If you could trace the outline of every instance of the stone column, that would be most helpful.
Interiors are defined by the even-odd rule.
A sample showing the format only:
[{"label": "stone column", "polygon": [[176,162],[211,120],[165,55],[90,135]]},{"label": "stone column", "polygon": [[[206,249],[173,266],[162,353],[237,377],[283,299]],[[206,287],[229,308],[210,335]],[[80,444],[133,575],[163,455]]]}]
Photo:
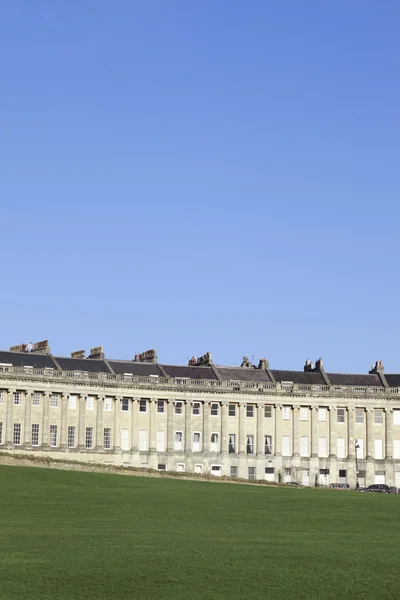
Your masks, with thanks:
[{"label": "stone column", "polygon": [[311,409],[311,457],[317,458],[319,451],[318,430],[318,407],[313,406]]},{"label": "stone column", "polygon": [[45,448],[49,447],[49,422],[50,400],[50,393],[46,391],[43,395],[43,402],[42,425],[42,446]]},{"label": "stone column", "polygon": [[239,454],[243,455],[246,454],[246,438],[245,430],[246,408],[246,403],[240,403],[239,406]]},{"label": "stone column", "polygon": [[169,399],[167,403],[167,453],[174,453],[174,412],[175,404],[173,400]]},{"label": "stone column", "polygon": [[104,396],[98,396],[96,404],[97,405],[96,422],[96,449],[102,449],[104,445],[103,426],[103,418],[104,400]]},{"label": "stone column", "polygon": [[210,401],[204,401],[203,408],[203,453],[209,453],[210,445]]},{"label": "stone column", "polygon": [[10,388],[7,393],[7,402],[6,425],[6,431],[5,440],[6,444],[13,444],[13,412],[14,398],[14,394],[17,390],[14,388]]},{"label": "stone column", "polygon": [[149,452],[156,453],[156,414],[157,400],[151,398],[149,401],[150,406],[149,435]]},{"label": "stone column", "polygon": [[117,451],[121,450],[121,443],[120,439],[121,435],[120,426],[121,408],[122,396],[115,396],[114,415],[114,450]]},{"label": "stone column", "polygon": [[386,460],[392,460],[393,454],[393,439],[392,430],[393,408],[385,408],[385,442],[386,448],[385,452]]},{"label": "stone column", "polygon": [[336,458],[337,450],[337,411],[336,407],[331,407],[329,410],[329,457]]},{"label": "stone column", "polygon": [[281,456],[282,448],[282,405],[276,403],[275,408],[275,412],[274,416],[275,420],[275,456]]},{"label": "stone column", "polygon": [[293,426],[293,450],[292,455],[296,457],[300,456],[299,447],[300,440],[299,437],[299,423],[300,411],[298,406],[293,406],[292,412]]},{"label": "stone column", "polygon": [[86,431],[85,426],[86,418],[85,420],[86,406],[86,395],[80,395],[78,402],[79,409],[78,411],[79,415],[78,420],[78,447],[82,450],[86,448]]},{"label": "stone column", "polygon": [[139,403],[137,398],[133,398],[132,403],[132,449],[134,452],[138,452],[139,441],[138,436],[139,436],[138,417]]},{"label": "stone column", "polygon": [[261,456],[265,456],[264,439],[264,434],[263,436],[264,429],[263,425],[264,425],[264,404],[258,404],[257,407],[257,455]]},{"label": "stone column", "polygon": [[367,450],[366,457],[370,459],[373,457],[374,453],[373,440],[374,418],[374,408],[368,408],[367,411],[366,435],[367,439]]},{"label": "stone column", "polygon": [[[185,450],[186,454],[192,454],[192,438],[191,415],[191,403],[187,400],[184,405],[185,405]],[[204,439],[203,442],[204,444]]]},{"label": "stone column", "polygon": [[61,429],[60,433],[61,447],[62,449],[66,449],[68,440],[67,439],[68,428],[67,423],[68,399],[68,394],[63,392],[61,399]]},{"label": "stone column", "polygon": [[350,406],[347,410],[348,433],[347,450],[347,457],[352,460],[356,459],[355,458],[355,408]]},{"label": "stone column", "polygon": [[221,419],[221,443],[220,450],[221,454],[225,455],[227,454],[228,446],[227,430],[228,426],[228,402],[222,402]]},{"label": "stone column", "polygon": [[32,396],[32,392],[25,392],[25,413],[24,436],[24,444],[30,446],[31,444],[31,437],[32,425],[31,418]]}]

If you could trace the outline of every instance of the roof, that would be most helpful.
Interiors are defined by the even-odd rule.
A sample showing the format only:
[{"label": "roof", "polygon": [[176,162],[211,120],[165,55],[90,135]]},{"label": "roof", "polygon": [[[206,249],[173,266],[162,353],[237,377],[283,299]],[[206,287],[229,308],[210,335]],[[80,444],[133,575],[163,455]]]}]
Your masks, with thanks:
[{"label": "roof", "polygon": [[271,371],[277,383],[278,382],[290,382],[298,384],[325,385],[326,383],[320,372],[289,371],[289,370],[272,370]]},{"label": "roof", "polygon": [[354,374],[332,373],[328,373],[327,375],[332,385],[350,386],[375,387],[382,387],[382,383],[380,378],[378,374]]},{"label": "roof", "polygon": [[18,367],[21,366],[31,366],[35,368],[56,368],[56,366],[48,354],[22,353],[13,352],[5,351],[0,351],[0,364],[11,364]]},{"label": "roof", "polygon": [[107,360],[108,363],[113,371],[118,374],[131,374],[137,376],[146,376],[155,375],[160,377],[164,376],[162,372],[157,364],[127,361]]},{"label": "roof", "polygon": [[161,365],[164,370],[169,377],[176,378],[204,379],[209,379],[216,380],[217,378],[214,372],[211,367],[207,366],[183,366]]},{"label": "roof", "polygon": [[252,367],[243,368],[241,367],[223,367],[217,366],[216,369],[221,378],[225,381],[239,381],[272,382],[266,370],[264,369],[259,369]]},{"label": "roof", "polygon": [[385,378],[387,382],[390,387],[400,387],[400,374],[385,374]]},{"label": "roof", "polygon": [[103,360],[91,359],[80,359],[61,357],[55,357],[55,359],[60,366],[62,370],[76,371],[99,372],[105,372],[109,373],[110,371],[106,364]]}]

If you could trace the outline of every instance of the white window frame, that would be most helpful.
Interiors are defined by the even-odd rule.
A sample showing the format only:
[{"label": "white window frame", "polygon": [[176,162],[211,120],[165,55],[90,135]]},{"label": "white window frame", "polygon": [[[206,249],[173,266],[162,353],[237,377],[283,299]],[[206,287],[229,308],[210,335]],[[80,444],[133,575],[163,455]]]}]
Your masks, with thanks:
[{"label": "white window frame", "polygon": [[255,451],[254,444],[254,435],[252,434],[247,434],[246,437],[246,454],[249,455],[254,455],[254,449]]},{"label": "white window frame", "polygon": [[[184,436],[183,431],[179,430],[176,430],[174,433],[174,447],[175,451],[183,451],[184,449]],[[182,439],[178,440],[177,439],[177,434],[181,434],[178,436]]]},{"label": "white window frame", "polygon": [[250,404],[247,404],[246,407],[246,417],[249,418],[254,418],[255,411],[254,409],[254,405]]},{"label": "white window frame", "polygon": [[192,415],[195,416],[200,416],[201,412],[201,403],[199,402],[193,402],[192,409]]},{"label": "white window frame", "polygon": [[143,414],[146,413],[147,413],[147,399],[143,398],[139,399],[139,412]]},{"label": "white window frame", "polygon": [[[232,433],[228,435],[228,454],[235,454],[236,452],[236,434]],[[233,448],[233,451],[230,449]]]},{"label": "white window frame", "polygon": [[39,446],[40,425],[36,423],[32,423],[31,430],[31,445],[37,447],[35,446]]},{"label": "white window frame", "polygon": [[291,413],[292,409],[291,406],[287,405],[283,405],[285,406],[282,406],[282,420],[291,420]]},{"label": "white window frame", "polygon": [[69,425],[67,431],[67,444],[68,448],[75,448],[76,446],[76,427],[73,425]]},{"label": "white window frame", "polygon": [[22,405],[22,393],[21,391],[18,391],[14,392],[14,405]]},{"label": "white window frame", "polygon": [[93,447],[93,427],[91,426],[87,426],[85,429],[85,448],[88,449],[92,449]]},{"label": "white window frame", "polygon": [[103,430],[103,445],[104,449],[111,449],[111,427],[104,427]]},{"label": "white window frame", "polygon": [[107,395],[104,399],[104,411],[107,412],[112,412],[112,408],[113,398],[111,397],[107,397]]},{"label": "white window frame", "polygon": [[77,408],[77,396],[75,395],[70,395],[68,399],[68,409],[71,410],[76,410]]},{"label": "white window frame", "polygon": [[236,404],[232,403],[229,403],[228,408],[228,416],[231,417],[236,417]]},{"label": "white window frame", "polygon": [[220,437],[218,432],[211,432],[210,439],[210,451],[213,452],[218,452],[219,450]]},{"label": "white window frame", "polygon": [[384,454],[383,439],[381,438],[375,438],[374,441],[374,458],[377,460],[383,460],[384,458]]},{"label": "white window frame", "polygon": [[4,404],[4,390],[0,390],[0,404]]},{"label": "white window frame", "polygon": [[309,447],[309,437],[307,436],[301,436],[300,439],[300,457],[308,457],[310,456]]},{"label": "white window frame", "polygon": [[58,443],[58,426],[53,424],[50,424],[49,429],[49,446],[52,447],[57,447]]},{"label": "white window frame", "polygon": [[176,402],[175,400],[174,411],[175,415],[182,415],[183,413],[183,401],[181,401],[177,400]]},{"label": "white window frame", "polygon": [[157,430],[156,437],[156,451],[159,452],[165,452],[165,430]]},{"label": "white window frame", "polygon": [[396,459],[400,459],[400,439],[394,439],[393,442],[393,458]]},{"label": "white window frame", "polygon": [[[202,448],[201,439],[201,432],[199,431],[193,431],[192,436],[192,452],[201,452]],[[195,442],[195,436],[198,436],[199,440]]]},{"label": "white window frame", "polygon": [[394,409],[393,412],[393,425],[396,426],[400,425],[400,409]]},{"label": "white window frame", "polygon": [[309,421],[309,408],[304,406],[301,406],[300,409],[300,421]]},{"label": "white window frame", "polygon": [[157,402],[157,413],[159,414],[163,414],[165,411],[165,400],[161,399],[158,399]]},{"label": "white window frame", "polygon": [[346,458],[346,438],[344,437],[337,437],[337,458]]},{"label": "white window frame", "polygon": [[356,424],[364,424],[365,420],[365,409],[363,408],[356,408],[356,412],[355,419]]},{"label": "white window frame", "polygon": [[129,412],[130,398],[126,397],[122,397],[121,404],[121,412]]},{"label": "white window frame", "polygon": [[32,396],[32,406],[40,406],[41,394],[40,392],[34,392]]},{"label": "white window frame", "polygon": [[55,393],[52,393],[50,399],[50,407],[53,408],[58,408],[59,400],[59,394]]},{"label": "white window frame", "polygon": [[3,424],[4,423],[0,422],[0,444],[4,443],[3,442]]},{"label": "white window frame", "polygon": [[94,411],[94,396],[87,396],[86,401],[86,410],[90,411]]},{"label": "white window frame", "polygon": [[339,423],[344,424],[346,421],[346,409],[341,407],[337,409],[337,423]]},{"label": "white window frame", "polygon": [[211,403],[211,408],[210,412],[211,416],[218,417],[219,415],[219,403]]},{"label": "white window frame", "polygon": [[273,454],[272,439],[272,435],[264,435],[264,454],[267,455],[271,455]]},{"label": "white window frame", "polygon": [[383,409],[375,409],[374,412],[374,424],[377,425],[383,425],[384,421],[384,414]]},{"label": "white window frame", "polygon": [[256,467],[254,466],[248,466],[248,480],[256,480]]},{"label": "white window frame", "polygon": [[14,423],[13,428],[13,445],[21,445],[21,439],[22,427],[21,423]]},{"label": "white window frame", "polygon": [[282,438],[282,456],[288,457],[287,456],[292,456],[291,449],[291,436],[287,435],[283,435]]},{"label": "white window frame", "polygon": [[[318,447],[318,456],[321,458],[328,458],[328,454],[327,437],[321,436],[320,438],[319,436]],[[324,440],[324,442],[321,441]]]},{"label": "white window frame", "polygon": [[146,429],[140,429],[139,432],[139,451],[142,452],[147,452],[148,448],[148,433]]},{"label": "white window frame", "polygon": [[318,418],[319,422],[326,422],[327,420],[327,407],[318,407]]},{"label": "white window frame", "polygon": [[235,478],[237,478],[238,474],[238,469],[237,465],[231,465],[230,468],[230,477]]},{"label": "white window frame", "polygon": [[264,405],[264,418],[267,419],[272,419],[272,405]]}]

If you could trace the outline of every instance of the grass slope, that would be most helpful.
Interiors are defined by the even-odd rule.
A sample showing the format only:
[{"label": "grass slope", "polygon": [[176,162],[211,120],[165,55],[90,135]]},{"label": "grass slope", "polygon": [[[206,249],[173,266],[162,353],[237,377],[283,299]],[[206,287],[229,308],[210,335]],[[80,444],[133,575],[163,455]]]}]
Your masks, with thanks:
[{"label": "grass slope", "polygon": [[400,497],[307,489],[261,488],[243,485],[157,479],[2,466],[0,470],[0,599],[66,599],[117,600],[122,598],[156,600],[296,598],[321,599],[352,598],[397,598],[400,593],[399,575],[400,537],[399,525]]}]

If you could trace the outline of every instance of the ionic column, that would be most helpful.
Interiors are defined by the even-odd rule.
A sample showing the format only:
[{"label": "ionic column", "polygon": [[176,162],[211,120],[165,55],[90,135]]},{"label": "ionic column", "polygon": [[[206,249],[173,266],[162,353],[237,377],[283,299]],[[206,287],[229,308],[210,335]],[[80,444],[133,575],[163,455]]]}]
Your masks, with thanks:
[{"label": "ionic column", "polygon": [[[186,454],[191,453],[192,451],[192,438],[191,415],[191,404],[188,400],[185,403],[185,450]],[[204,444],[204,439],[203,442]]]},{"label": "ionic column", "polygon": [[7,393],[7,402],[6,425],[6,433],[5,442],[13,445],[13,412],[14,394],[17,390],[14,388],[10,388]]},{"label": "ionic column", "polygon": [[227,401],[222,403],[221,418],[221,445],[220,450],[221,454],[227,454],[228,439],[227,438],[228,416],[228,405]]},{"label": "ionic column", "polygon": [[103,430],[103,416],[104,400],[104,396],[98,396],[96,404],[97,405],[96,422],[96,448],[100,449],[103,448],[104,443]]},{"label": "ionic column", "polygon": [[78,412],[79,413],[78,420],[78,447],[82,449],[86,448],[86,435],[85,424],[86,402],[86,395],[80,395],[78,402],[79,409]]},{"label": "ionic column", "polygon": [[318,435],[318,407],[311,407],[311,457],[318,457],[319,448]]},{"label": "ionic column", "polygon": [[331,407],[329,410],[329,445],[330,443],[329,450],[329,456],[336,459],[337,449],[337,411],[336,407]]},{"label": "ionic column", "polygon": [[366,454],[367,459],[373,457],[374,452],[373,443],[374,413],[374,408],[368,408],[367,411],[366,435],[367,439],[367,456]]},{"label": "ionic column", "polygon": [[385,439],[386,447],[385,454],[387,460],[392,460],[393,454],[393,443],[392,424],[392,420],[393,408],[385,408]]},{"label": "ionic column", "polygon": [[210,446],[210,401],[204,401],[203,408],[203,453],[208,453]]},{"label": "ionic column", "polygon": [[49,422],[50,400],[50,393],[46,391],[43,395],[43,402],[42,425],[42,446],[47,447],[49,444]]},{"label": "ionic column", "polygon": [[295,406],[293,406],[292,414],[293,422],[293,456],[299,456],[299,441],[300,443],[299,436],[299,407]]},{"label": "ionic column", "polygon": [[172,453],[174,450],[174,428],[173,424],[174,416],[174,411],[175,405],[174,401],[170,399],[167,403],[167,452]]},{"label": "ionic column", "polygon": [[349,407],[347,410],[348,432],[347,455],[349,459],[354,459],[355,453],[355,411],[354,407]]},{"label": "ionic column", "polygon": [[150,412],[149,429],[150,427],[149,436],[149,452],[156,452],[156,412],[157,400],[153,399],[149,400],[150,408]]},{"label": "ionic column", "polygon": [[24,436],[24,443],[30,446],[31,442],[31,433],[32,427],[31,418],[32,396],[32,392],[25,392],[25,413]]},{"label": "ionic column", "polygon": [[67,447],[67,422],[68,400],[68,394],[63,392],[61,400],[61,430],[60,435],[61,445],[62,449]]},{"label": "ionic column", "polygon": [[120,438],[121,434],[120,429],[121,406],[122,397],[120,396],[115,397],[114,424],[114,450],[120,450],[120,444],[121,446]]},{"label": "ionic column", "polygon": [[264,430],[263,423],[264,425],[264,405],[260,404],[257,407],[257,455],[263,456],[265,455],[264,440],[263,432]]},{"label": "ionic column", "polygon": [[275,424],[275,456],[281,456],[282,449],[282,405],[276,403],[274,412]]},{"label": "ionic column", "polygon": [[245,430],[246,408],[246,404],[244,403],[240,403],[239,408],[239,454],[245,454],[245,446],[246,442],[245,435]]},{"label": "ionic column", "polygon": [[138,438],[139,434],[138,419],[138,415],[139,403],[137,398],[133,398],[132,403],[132,449],[134,452],[138,452],[139,441]]}]

